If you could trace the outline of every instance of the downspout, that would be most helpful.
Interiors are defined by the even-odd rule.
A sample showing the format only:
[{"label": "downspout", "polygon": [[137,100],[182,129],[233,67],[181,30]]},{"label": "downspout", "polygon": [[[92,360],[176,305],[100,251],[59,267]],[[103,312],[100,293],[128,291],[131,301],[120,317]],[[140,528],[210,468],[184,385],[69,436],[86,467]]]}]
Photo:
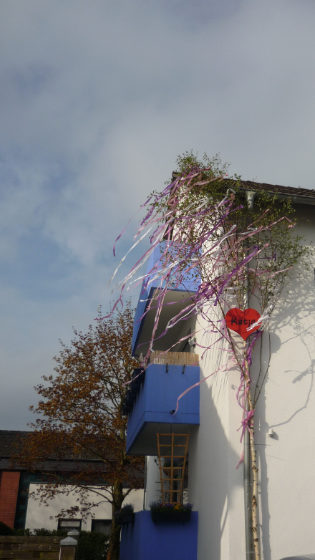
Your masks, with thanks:
[{"label": "downspout", "polygon": [[245,524],[245,533],[246,555],[246,560],[252,560],[253,547],[252,546],[251,518],[251,503],[250,480],[250,458],[249,435],[248,430],[245,430],[244,437],[244,502]]},{"label": "downspout", "polygon": [[[250,444],[248,431],[246,428],[244,435],[244,500],[245,534],[246,556],[246,560],[252,560],[253,556],[252,524],[251,521],[251,475]],[[248,209],[252,209],[254,204],[255,191],[246,191],[246,197]],[[248,279],[247,282],[245,297],[245,308],[248,308],[249,304],[249,294]],[[249,265],[246,265],[247,271]],[[246,340],[244,345],[247,345]],[[248,278],[248,272],[246,277]],[[248,406],[246,401],[246,407]]]}]

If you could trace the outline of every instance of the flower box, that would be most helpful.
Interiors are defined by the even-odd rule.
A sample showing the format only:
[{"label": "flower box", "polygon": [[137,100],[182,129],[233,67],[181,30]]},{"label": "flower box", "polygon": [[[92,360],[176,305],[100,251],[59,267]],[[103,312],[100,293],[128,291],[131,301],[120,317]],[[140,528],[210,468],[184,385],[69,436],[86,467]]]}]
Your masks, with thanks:
[{"label": "flower box", "polygon": [[151,517],[154,523],[184,523],[189,521],[191,516],[191,511],[171,511],[167,512],[151,512]]},{"label": "flower box", "polygon": [[156,503],[151,505],[151,518],[154,523],[184,523],[189,521],[191,517],[191,510],[192,508],[191,504],[181,505],[183,504],[168,504]]}]

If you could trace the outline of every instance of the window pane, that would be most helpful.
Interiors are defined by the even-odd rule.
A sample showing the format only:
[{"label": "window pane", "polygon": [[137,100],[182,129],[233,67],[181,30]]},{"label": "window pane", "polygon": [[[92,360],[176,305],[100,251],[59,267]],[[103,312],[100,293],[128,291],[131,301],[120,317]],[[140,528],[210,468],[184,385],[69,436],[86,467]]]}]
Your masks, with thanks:
[{"label": "window pane", "polygon": [[61,529],[69,529],[67,530],[75,529],[79,529],[80,531],[81,525],[81,520],[79,519],[59,519],[58,522],[58,528]]},{"label": "window pane", "polygon": [[96,519],[92,520],[92,531],[103,534],[107,536],[111,535],[110,534],[111,528],[111,520],[105,519],[107,520],[101,520]]}]

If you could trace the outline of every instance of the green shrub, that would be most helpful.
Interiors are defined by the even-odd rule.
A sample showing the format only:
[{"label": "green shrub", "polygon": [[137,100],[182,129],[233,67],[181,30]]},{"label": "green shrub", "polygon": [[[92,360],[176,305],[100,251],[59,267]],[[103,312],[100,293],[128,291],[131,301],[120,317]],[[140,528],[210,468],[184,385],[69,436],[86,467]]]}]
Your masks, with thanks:
[{"label": "green shrub", "polygon": [[94,532],[86,532],[82,531],[79,537],[76,558],[76,560],[106,560],[107,549],[108,541],[108,537],[102,534]]},{"label": "green shrub", "polygon": [[115,517],[117,523],[122,526],[129,523],[133,523],[134,519],[134,509],[132,505],[126,505],[118,512],[116,512]]},{"label": "green shrub", "polygon": [[63,529],[51,530],[43,528],[42,528],[31,530],[25,530],[25,534],[28,531],[30,535],[39,536],[55,536],[66,537],[67,535],[67,530]]},{"label": "green shrub", "polygon": [[[79,536],[76,556],[76,560],[106,560],[106,557],[108,545],[108,537],[102,534],[94,532],[88,532],[82,531]],[[0,521],[0,535],[10,535],[29,536],[33,535],[38,536],[59,536],[60,540],[68,535],[66,530],[49,530],[44,528],[34,529],[33,530],[25,529],[14,530]]]},{"label": "green shrub", "polygon": [[50,530],[45,528],[40,528],[36,529],[17,529],[11,530],[11,534],[18,536],[60,536],[60,538],[68,536],[67,535],[67,530],[63,529],[54,530]]},{"label": "green shrub", "polygon": [[0,535],[12,535],[14,532],[11,528],[4,523],[0,521]]}]

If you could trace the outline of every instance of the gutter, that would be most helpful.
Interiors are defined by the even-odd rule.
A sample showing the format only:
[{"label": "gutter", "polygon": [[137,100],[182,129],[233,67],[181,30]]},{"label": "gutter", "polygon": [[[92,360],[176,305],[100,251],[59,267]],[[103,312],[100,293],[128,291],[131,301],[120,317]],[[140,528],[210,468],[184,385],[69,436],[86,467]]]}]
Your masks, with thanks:
[{"label": "gutter", "polygon": [[[246,560],[251,560],[253,556],[253,543],[252,538],[251,515],[251,491],[250,478],[251,474],[250,469],[250,454],[249,435],[248,430],[245,430],[244,437],[244,468],[243,472],[244,488],[244,510],[245,532]],[[257,191],[250,190],[246,190],[246,196],[248,208],[253,210],[255,195]],[[249,299],[248,282],[244,299],[245,309],[249,307]],[[248,274],[248,263],[246,266]],[[245,343],[247,345],[246,340]]]}]

